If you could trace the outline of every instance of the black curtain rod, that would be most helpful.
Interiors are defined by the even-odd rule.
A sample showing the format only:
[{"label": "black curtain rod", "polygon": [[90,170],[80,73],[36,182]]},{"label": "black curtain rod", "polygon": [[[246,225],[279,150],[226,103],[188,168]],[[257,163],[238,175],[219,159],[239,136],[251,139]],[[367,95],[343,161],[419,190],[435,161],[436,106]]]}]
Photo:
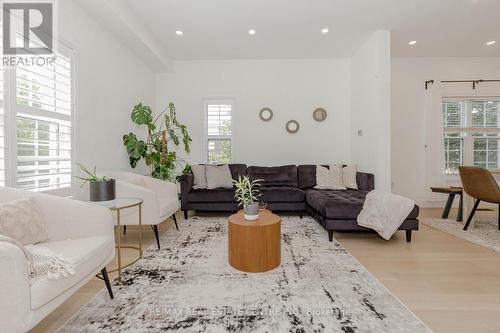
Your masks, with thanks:
[{"label": "black curtain rod", "polygon": [[[480,83],[496,82],[500,82],[500,80],[494,79],[480,79],[476,80],[443,80],[439,82],[444,83],[472,83],[473,90],[477,89],[476,88],[476,85]],[[436,81],[432,80],[427,80],[429,81],[425,81],[425,89],[427,90],[429,85],[434,83]]]}]

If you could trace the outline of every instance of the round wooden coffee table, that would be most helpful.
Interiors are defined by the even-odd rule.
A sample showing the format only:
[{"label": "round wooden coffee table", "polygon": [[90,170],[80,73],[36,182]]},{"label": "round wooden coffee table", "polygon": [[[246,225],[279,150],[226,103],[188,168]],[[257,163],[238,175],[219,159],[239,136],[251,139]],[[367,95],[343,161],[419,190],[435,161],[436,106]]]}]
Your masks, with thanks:
[{"label": "round wooden coffee table", "polygon": [[246,272],[265,272],[273,269],[280,265],[281,259],[281,218],[277,215],[264,211],[259,213],[259,218],[254,221],[249,221],[245,219],[243,214],[239,213],[232,215],[228,218],[228,260],[230,265],[235,269]]}]

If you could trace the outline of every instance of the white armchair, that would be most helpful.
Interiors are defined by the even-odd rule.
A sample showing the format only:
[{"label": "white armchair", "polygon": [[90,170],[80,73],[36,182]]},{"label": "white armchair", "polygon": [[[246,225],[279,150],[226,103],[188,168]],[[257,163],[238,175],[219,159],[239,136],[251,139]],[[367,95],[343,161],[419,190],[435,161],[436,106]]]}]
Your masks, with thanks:
[{"label": "white armchair", "polygon": [[22,198],[31,197],[35,198],[48,226],[49,240],[35,245],[47,248],[62,255],[75,264],[75,274],[55,280],[47,279],[30,279],[28,275],[27,263],[23,251],[14,244],[0,241],[0,331],[13,333],[27,332],[98,273],[101,272],[111,297],[113,297],[106,269],[106,265],[114,258],[115,250],[113,217],[109,209],[88,203],[75,200],[15,189],[2,187],[0,191],[0,202],[7,202]]},{"label": "white armchair", "polygon": [[[157,225],[172,217],[178,231],[178,226],[175,214],[179,208],[179,203],[177,185],[174,183],[156,179],[151,177],[129,172],[117,171],[110,171],[102,173],[107,177],[116,179],[116,197],[137,197],[143,199],[142,216],[142,224],[151,226],[155,234],[158,247],[160,250],[160,245]],[[124,233],[126,233],[126,225],[138,225],[138,208],[134,208],[126,210],[121,213],[120,222],[124,227]]]}]

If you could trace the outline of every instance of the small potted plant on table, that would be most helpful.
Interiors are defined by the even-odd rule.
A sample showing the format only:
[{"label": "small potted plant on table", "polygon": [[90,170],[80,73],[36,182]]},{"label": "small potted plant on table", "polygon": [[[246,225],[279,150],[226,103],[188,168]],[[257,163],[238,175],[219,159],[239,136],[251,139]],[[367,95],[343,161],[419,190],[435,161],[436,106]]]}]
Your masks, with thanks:
[{"label": "small potted plant on table", "polygon": [[89,183],[90,197],[90,201],[98,202],[99,201],[105,201],[114,200],[116,197],[116,190],[115,179],[110,179],[105,176],[99,177],[96,173],[96,168],[95,166],[92,172],[82,165],[77,163],[83,175],[84,176],[74,176],[77,178],[84,181],[81,187],[83,187],[87,182]]},{"label": "small potted plant on table", "polygon": [[259,203],[256,199],[261,195],[258,189],[260,185],[260,180],[252,180],[247,176],[240,177],[236,180],[232,180],[236,188],[235,193],[235,197],[237,200],[239,206],[243,206],[245,219],[250,220],[257,220],[259,215]]}]

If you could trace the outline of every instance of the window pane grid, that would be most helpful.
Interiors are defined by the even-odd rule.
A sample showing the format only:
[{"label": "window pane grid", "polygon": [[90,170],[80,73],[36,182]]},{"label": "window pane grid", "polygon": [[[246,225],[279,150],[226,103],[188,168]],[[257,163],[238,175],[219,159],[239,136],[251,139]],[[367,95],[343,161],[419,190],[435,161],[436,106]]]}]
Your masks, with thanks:
[{"label": "window pane grid", "polygon": [[[32,190],[38,190],[57,189],[69,186],[71,182],[71,140],[69,135],[70,129],[69,123],[61,121],[50,121],[24,116],[17,116],[17,187]],[[60,141],[60,136],[64,136],[64,140]]]},{"label": "window pane grid", "polygon": [[460,133],[448,133],[444,140],[445,164],[445,173],[454,173],[458,172],[458,167],[463,164],[463,138],[459,137]]},{"label": "window pane grid", "polygon": [[232,130],[231,126],[232,116],[232,103],[205,103],[207,143],[207,159],[209,164],[226,163],[231,162],[231,138]]},{"label": "window pane grid", "polygon": [[218,140],[208,139],[208,164],[225,163],[231,163],[231,140]]}]

